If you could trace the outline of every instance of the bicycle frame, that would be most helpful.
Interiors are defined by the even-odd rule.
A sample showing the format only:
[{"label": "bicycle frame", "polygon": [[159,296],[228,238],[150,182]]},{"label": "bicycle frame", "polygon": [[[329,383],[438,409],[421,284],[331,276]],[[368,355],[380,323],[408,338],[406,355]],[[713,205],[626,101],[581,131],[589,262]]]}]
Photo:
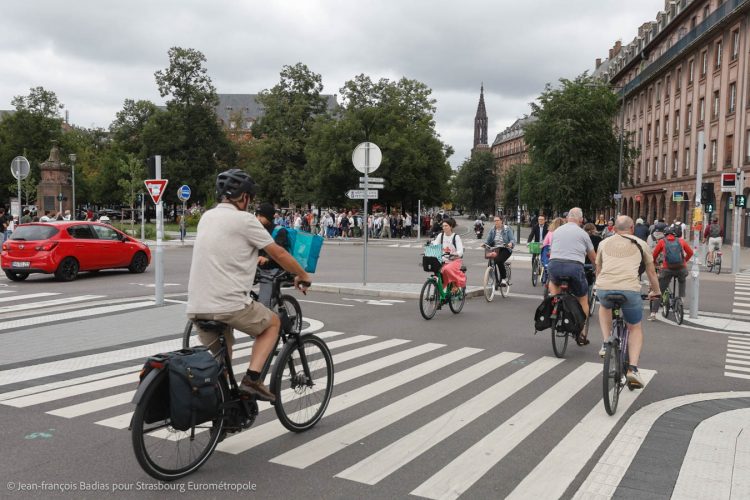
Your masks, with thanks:
[{"label": "bicycle frame", "polygon": [[450,295],[450,291],[448,287],[444,286],[440,272],[433,272],[431,278],[437,282],[437,287],[439,295],[440,302],[443,303],[447,301]]}]

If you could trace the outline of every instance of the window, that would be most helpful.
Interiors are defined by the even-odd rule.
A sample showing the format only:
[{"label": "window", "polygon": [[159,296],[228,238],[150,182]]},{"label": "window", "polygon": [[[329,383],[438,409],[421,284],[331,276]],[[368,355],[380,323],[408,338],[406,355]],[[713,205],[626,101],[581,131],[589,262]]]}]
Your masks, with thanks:
[{"label": "window", "polygon": [[680,124],[680,111],[676,109],[675,113],[674,128],[674,134],[676,134],[679,132]]},{"label": "window", "polygon": [[692,84],[694,80],[695,60],[691,59],[688,64],[689,68],[688,73],[688,84]]},{"label": "window", "polygon": [[707,71],[707,52],[705,49],[701,54],[701,72],[700,74],[701,78],[705,78]]},{"label": "window", "polygon": [[709,13],[709,5],[707,5],[704,7],[703,14],[703,20],[704,20],[708,17]]},{"label": "window", "polygon": [[745,161],[746,163],[750,162],[750,130],[746,130],[746,156]]},{"label": "window", "polygon": [[705,119],[705,98],[701,97],[699,101],[699,125],[702,125]]},{"label": "window", "polygon": [[740,36],[739,29],[736,30],[731,33],[731,60],[733,61],[737,59],[739,54],[739,40]]},{"label": "window", "polygon": [[231,129],[235,129],[236,127],[236,122],[234,121],[230,121],[229,124],[229,128]]},{"label": "window", "polygon": [[658,176],[658,164],[659,162],[658,157],[654,157],[653,174],[653,179],[656,180],[657,180]]},{"label": "window", "polygon": [[731,166],[732,162],[733,152],[733,135],[727,135],[725,139],[725,151],[724,166]]},{"label": "window", "polygon": [[661,99],[661,81],[660,81],[656,83],[656,103],[659,104]]},{"label": "window", "polygon": [[720,93],[719,89],[713,92],[712,118],[712,120],[714,120],[718,119],[719,115]]},{"label": "window", "polygon": [[666,178],[667,170],[667,156],[668,155],[664,154],[662,160],[663,158],[662,165],[662,178]]},{"label": "window", "polygon": [[728,112],[730,114],[735,112],[736,106],[736,82],[730,83],[729,89]]},{"label": "window", "polygon": [[647,92],[648,109],[651,109],[652,105],[652,100],[653,90],[650,86]]},{"label": "window", "polygon": [[669,134],[669,117],[667,114],[664,119],[664,134],[663,136],[665,140],[666,140]]},{"label": "window", "polygon": [[676,71],[675,91],[678,92],[680,91],[681,87],[682,68],[678,67]]},{"label": "window", "polygon": [[715,139],[711,141],[711,167],[715,169],[716,168],[718,152],[717,139],[716,141]]},{"label": "window", "polygon": [[689,176],[690,172],[690,161],[691,163],[690,149],[688,146],[686,149],[685,147],[684,168],[684,174]]},{"label": "window", "polygon": [[647,183],[650,179],[650,160],[648,159],[646,160],[645,171],[645,180]]},{"label": "window", "polygon": [[673,151],[673,160],[672,177],[676,177],[678,174],[678,158],[677,151]]},{"label": "window", "polygon": [[692,126],[692,104],[688,104],[687,106],[686,117],[686,130],[689,132]]},{"label": "window", "polygon": [[697,23],[697,16],[693,16],[690,23],[691,29],[695,28],[695,27]]},{"label": "window", "polygon": [[647,126],[647,134],[646,136],[647,146],[651,144],[651,138],[652,140],[651,131],[651,126],[649,123]]},{"label": "window", "polygon": [[658,120],[655,121],[654,134],[654,140],[657,141],[659,140],[660,132],[660,121]]},{"label": "window", "polygon": [[715,43],[715,58],[714,56],[715,69],[719,69],[721,67],[722,57],[722,44],[721,40],[720,40]]},{"label": "window", "polygon": [[670,96],[671,76],[671,75],[668,74],[666,77],[665,82],[665,99],[668,99]]},{"label": "window", "polygon": [[81,225],[79,226],[72,226],[67,229],[68,234],[72,237],[76,239],[98,239],[91,228],[91,225]]},{"label": "window", "polygon": [[121,238],[119,233],[113,229],[108,227],[98,225],[94,225],[93,227],[98,238],[98,239],[103,240],[119,241]]},{"label": "window", "polygon": [[642,144],[643,128],[642,127],[638,129],[638,146],[639,148],[643,145]]}]

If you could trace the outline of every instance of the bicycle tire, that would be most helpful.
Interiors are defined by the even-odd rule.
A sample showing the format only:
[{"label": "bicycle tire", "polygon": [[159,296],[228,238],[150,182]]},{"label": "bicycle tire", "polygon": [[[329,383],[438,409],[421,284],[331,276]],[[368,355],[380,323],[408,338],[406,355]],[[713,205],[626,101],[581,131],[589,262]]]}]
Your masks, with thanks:
[{"label": "bicycle tire", "polygon": [[511,286],[511,270],[510,266],[506,263],[505,265],[506,276],[505,285],[501,284],[499,288],[500,288],[501,297],[505,298],[509,295]]},{"label": "bicycle tire", "polygon": [[437,288],[437,284],[435,280],[429,277],[425,282],[420,293],[419,305],[420,313],[425,320],[429,320],[433,318],[437,310],[439,298],[439,292]]},{"label": "bicycle tire", "polygon": [[466,297],[465,292],[465,287],[456,292],[451,292],[449,299],[449,307],[451,311],[455,314],[460,313],[464,306]]},{"label": "bicycle tire", "polygon": [[533,257],[532,260],[532,271],[531,278],[532,286],[536,287],[538,283],[539,279],[538,272],[539,264],[537,259]]},{"label": "bicycle tire", "polygon": [[[273,386],[276,399],[274,406],[278,419],[284,427],[293,432],[302,432],[314,426],[322,417],[330,401],[334,378],[334,367],[331,353],[325,342],[317,336],[305,335],[294,341],[288,342],[282,350],[273,369]],[[308,380],[308,376],[304,371],[300,346],[307,362],[310,376],[313,380]],[[316,385],[321,385],[323,389],[318,389]]]},{"label": "bicycle tire", "polygon": [[182,337],[182,348],[186,349],[190,347],[190,340],[192,332],[193,326],[193,322],[190,320],[188,320],[184,329]]},{"label": "bicycle tire", "polygon": [[558,358],[563,358],[565,354],[568,345],[569,335],[565,332],[559,332],[556,328],[556,324],[554,324],[551,330],[552,344],[554,354]]},{"label": "bicycle tire", "polygon": [[716,273],[717,275],[721,273],[722,259],[720,255],[718,258],[718,262],[716,261],[716,257],[713,265],[713,269]]},{"label": "bicycle tire", "polygon": [[662,314],[665,319],[669,317],[671,298],[671,293],[668,289],[664,291],[662,298]]},{"label": "bicycle tire", "polygon": [[488,266],[485,271],[483,279],[483,288],[484,296],[487,302],[492,302],[494,298],[495,294],[495,281],[494,266]]},{"label": "bicycle tire", "polygon": [[511,279],[512,277],[512,266],[508,263],[507,262],[503,265],[505,266],[506,274],[506,278],[509,285],[509,287],[512,283]]},{"label": "bicycle tire", "polygon": [[684,318],[684,308],[683,304],[682,299],[678,297],[675,299],[674,310],[675,320],[678,325],[682,325]]},{"label": "bicycle tire", "polygon": [[[214,451],[221,437],[225,422],[222,409],[217,418],[210,422],[195,426],[195,435],[191,440],[191,429],[180,432],[169,425],[169,416],[152,424],[146,423],[146,415],[152,404],[163,404],[165,399],[164,391],[169,389],[165,383],[168,376],[167,370],[162,370],[146,389],[135,409],[131,423],[131,436],[135,456],[142,469],[153,478],[163,481],[172,481],[187,476],[202,466]],[[182,456],[192,461],[185,465],[180,466],[172,459],[165,457],[168,447],[173,447],[178,461]],[[223,407],[226,396],[224,384],[219,384],[220,390],[219,408]],[[150,443],[157,443],[153,454],[149,450]],[[166,399],[168,402],[169,396],[167,391]],[[189,446],[190,452],[184,449]],[[162,462],[171,462],[163,465]]]},{"label": "bicycle tire", "polygon": [[607,342],[605,346],[605,354],[603,366],[603,400],[605,409],[608,415],[613,416],[616,411],[619,399],[621,375],[619,348],[611,342]]},{"label": "bicycle tire", "polygon": [[285,294],[280,294],[277,306],[277,313],[282,321],[282,325],[287,335],[299,335],[302,330],[303,317],[300,304],[295,297]]},{"label": "bicycle tire", "polygon": [[709,260],[709,252],[707,251],[704,258],[704,265],[709,271],[710,272],[712,271],[713,263],[713,262]]}]

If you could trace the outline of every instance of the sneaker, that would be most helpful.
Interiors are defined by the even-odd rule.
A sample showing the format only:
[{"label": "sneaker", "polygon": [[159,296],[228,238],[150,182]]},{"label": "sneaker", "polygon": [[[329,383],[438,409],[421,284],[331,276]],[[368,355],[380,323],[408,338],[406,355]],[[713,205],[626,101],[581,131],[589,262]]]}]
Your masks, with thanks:
[{"label": "sneaker", "polygon": [[276,399],[274,395],[260,380],[256,381],[252,381],[248,375],[245,375],[240,383],[239,390],[242,395],[250,396],[254,395],[260,400],[271,402],[275,402]]},{"label": "sneaker", "polygon": [[656,314],[655,312],[651,312],[648,318],[648,321],[655,321],[656,319]]},{"label": "sneaker", "polygon": [[629,370],[627,374],[627,382],[631,388],[639,389],[644,387],[644,384],[639,372],[635,371]]},{"label": "sneaker", "polygon": [[598,353],[601,358],[604,358],[606,354],[606,345],[604,344],[603,343]]}]

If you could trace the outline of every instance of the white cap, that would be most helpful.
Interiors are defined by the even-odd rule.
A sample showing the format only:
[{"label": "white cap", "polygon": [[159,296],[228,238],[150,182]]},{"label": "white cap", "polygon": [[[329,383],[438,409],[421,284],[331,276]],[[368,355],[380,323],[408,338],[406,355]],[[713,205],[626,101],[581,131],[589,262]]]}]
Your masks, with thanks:
[{"label": "white cap", "polygon": [[637,224],[643,224],[644,222],[644,220],[642,218],[638,218],[636,221]]}]

